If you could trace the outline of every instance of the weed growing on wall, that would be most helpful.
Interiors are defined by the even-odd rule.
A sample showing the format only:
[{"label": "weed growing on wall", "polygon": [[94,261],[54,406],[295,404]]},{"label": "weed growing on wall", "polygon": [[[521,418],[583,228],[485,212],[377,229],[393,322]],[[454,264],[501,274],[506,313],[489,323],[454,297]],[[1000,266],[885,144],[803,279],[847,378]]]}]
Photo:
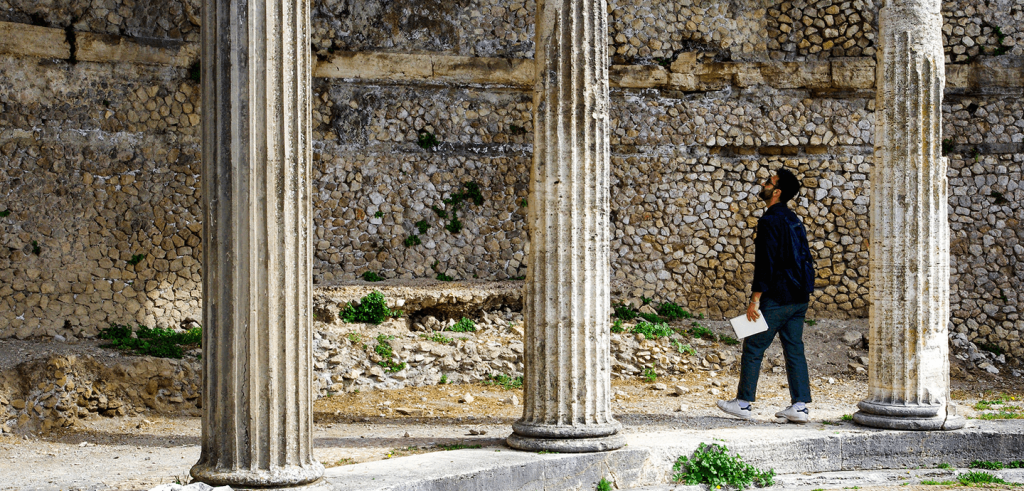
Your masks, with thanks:
[{"label": "weed growing on wall", "polygon": [[658,376],[656,371],[652,368],[646,368],[643,373],[642,376],[647,382],[652,383],[656,381]]},{"label": "weed growing on wall", "polygon": [[596,489],[596,491],[612,491],[611,483],[604,478],[602,478],[598,483]]},{"label": "weed growing on wall", "polygon": [[440,142],[434,134],[424,129],[417,130],[418,136],[418,140],[417,144],[423,149],[428,150],[440,145]]},{"label": "weed growing on wall", "polygon": [[448,282],[453,281],[453,278],[444,274],[445,273],[438,273],[436,277],[437,280],[442,281]]},{"label": "weed growing on wall", "polygon": [[430,227],[431,229],[431,225],[425,220],[421,220],[417,222],[414,225],[418,230],[420,234],[425,234]]},{"label": "weed growing on wall", "polygon": [[113,324],[99,332],[98,337],[112,342],[101,346],[129,351],[141,355],[178,359],[182,358],[185,350],[199,347],[202,339],[202,327],[195,327],[183,333],[177,332],[171,329],[157,328],[151,329],[140,324],[134,335],[130,326]]},{"label": "weed growing on wall", "polygon": [[1006,481],[987,472],[974,471],[959,475],[957,478],[961,485],[966,486],[981,484],[1008,484]]},{"label": "weed growing on wall", "polygon": [[11,211],[10,209],[6,209],[2,211],[0,211],[0,218],[4,218],[8,217],[11,213]]},{"label": "weed growing on wall", "polygon": [[420,334],[420,337],[428,340],[442,344],[448,344],[454,341],[452,338],[447,337],[442,334],[438,332],[430,336],[424,334]]},{"label": "weed growing on wall", "polygon": [[657,339],[669,336],[675,332],[665,323],[652,323],[643,321],[632,327],[632,332],[642,334],[648,339]]},{"label": "weed growing on wall", "polygon": [[468,318],[464,317],[454,324],[450,329],[450,331],[457,332],[471,332],[476,331],[475,325],[474,321]]},{"label": "weed growing on wall", "polygon": [[143,260],[146,258],[146,254],[134,254],[127,262],[128,265],[134,266],[138,264]]},{"label": "weed growing on wall", "polygon": [[685,345],[678,341],[673,341],[672,343],[680,354],[695,355],[697,354],[696,350],[689,344],[685,344]]},{"label": "weed growing on wall", "polygon": [[618,304],[612,304],[614,318],[615,317],[622,320],[627,321],[631,320],[637,317],[637,312],[632,309],[624,304],[620,303]]},{"label": "weed growing on wall", "polygon": [[33,255],[39,256],[41,253],[41,248],[38,243],[37,241],[33,240],[31,243],[32,247],[31,251]]},{"label": "weed growing on wall", "polygon": [[616,319],[612,324],[610,330],[613,333],[620,333],[625,332],[625,328],[623,326],[622,320]]},{"label": "weed growing on wall", "polygon": [[411,247],[422,244],[421,239],[416,235],[410,235],[404,240],[403,244],[407,247]]},{"label": "weed growing on wall", "polygon": [[385,279],[376,273],[372,271],[364,271],[361,276],[363,280],[370,282],[377,282],[382,281]]},{"label": "weed growing on wall", "polygon": [[738,454],[730,455],[725,445],[700,443],[692,458],[681,456],[677,459],[673,467],[673,480],[687,485],[708,484],[710,489],[715,489],[722,486],[730,486],[741,490],[754,485],[761,487],[774,485],[775,472],[772,468],[765,471],[756,468],[742,461]]},{"label": "weed growing on wall", "polygon": [[393,317],[401,317],[402,311],[393,311],[387,307],[385,298],[382,293],[375,291],[363,297],[357,305],[348,304],[344,309],[340,311],[339,316],[343,322],[350,323],[364,323],[379,324],[388,318]]},{"label": "weed growing on wall", "polygon": [[376,338],[377,344],[374,348],[374,352],[382,358],[377,364],[383,368],[386,372],[393,373],[403,370],[406,366],[405,362],[398,363],[392,359],[394,355],[393,349],[389,342],[395,337],[381,334]]},{"label": "weed growing on wall", "polygon": [[687,319],[692,318],[692,314],[678,305],[672,302],[665,303],[662,303],[656,310],[658,314],[669,321],[672,321],[680,319]]}]

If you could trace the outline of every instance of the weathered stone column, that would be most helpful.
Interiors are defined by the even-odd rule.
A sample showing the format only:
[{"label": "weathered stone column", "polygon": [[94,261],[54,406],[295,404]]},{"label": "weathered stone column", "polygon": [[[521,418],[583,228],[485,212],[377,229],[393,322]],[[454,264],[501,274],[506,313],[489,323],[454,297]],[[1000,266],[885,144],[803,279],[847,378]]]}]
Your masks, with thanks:
[{"label": "weathered stone column", "polygon": [[879,428],[926,430],[962,428],[965,422],[950,400],[947,325],[949,318],[949,229],[947,215],[947,160],[941,156],[941,104],[944,86],[944,57],[941,33],[942,20],[939,0],[889,0],[880,12],[875,143],[875,163],[871,176],[870,334],[869,397],[858,404],[860,409],[853,417],[858,423]]},{"label": "weathered stone column", "polygon": [[535,107],[535,140],[527,223],[531,235],[525,296],[525,382],[523,418],[513,424],[513,435],[508,438],[509,446],[528,451],[588,452],[618,449],[625,443],[610,409],[610,381],[609,312],[610,306],[608,93],[607,14],[604,0],[538,0]]},{"label": "weathered stone column", "polygon": [[308,0],[206,0],[203,5],[202,56],[204,252],[203,256],[204,360],[202,448],[199,462],[190,470],[194,479],[211,484],[240,487],[300,485],[318,480],[325,470],[312,455],[311,206],[310,184],[311,164],[311,68]]}]

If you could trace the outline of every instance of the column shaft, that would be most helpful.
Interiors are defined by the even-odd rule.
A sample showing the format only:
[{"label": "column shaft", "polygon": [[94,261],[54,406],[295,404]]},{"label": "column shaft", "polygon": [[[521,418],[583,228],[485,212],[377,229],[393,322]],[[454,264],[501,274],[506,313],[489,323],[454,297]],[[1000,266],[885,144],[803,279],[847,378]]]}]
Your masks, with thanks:
[{"label": "column shaft", "polygon": [[312,455],[311,197],[310,192],[311,158],[311,86],[308,0],[205,0],[203,7],[202,54],[204,251],[203,259],[204,359],[202,449],[200,460],[191,470],[192,477],[210,484],[235,486],[294,486],[316,481],[325,471]]},{"label": "column shaft", "polygon": [[871,177],[870,336],[869,397],[860,403],[855,421],[870,426],[899,429],[933,429],[963,427],[963,422],[949,401],[949,377],[947,324],[949,317],[949,229],[947,215],[947,160],[941,156],[941,107],[944,85],[944,57],[942,44],[940,3],[936,0],[890,2],[880,11],[875,144],[875,162]]},{"label": "column shaft", "polygon": [[608,93],[607,14],[604,0],[550,0],[538,3],[535,106],[535,139],[528,217],[530,236],[525,302],[525,382],[523,418],[514,424],[508,443],[518,449],[584,452],[617,449],[625,444],[610,408],[610,357],[608,316],[610,307]]}]

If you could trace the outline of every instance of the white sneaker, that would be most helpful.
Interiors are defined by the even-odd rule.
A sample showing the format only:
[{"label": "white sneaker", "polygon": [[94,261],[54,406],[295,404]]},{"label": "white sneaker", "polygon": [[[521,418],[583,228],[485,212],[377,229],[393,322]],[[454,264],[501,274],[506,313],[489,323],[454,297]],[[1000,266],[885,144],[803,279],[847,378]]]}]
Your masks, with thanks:
[{"label": "white sneaker", "polygon": [[717,403],[719,409],[726,413],[739,418],[747,420],[753,420],[752,409],[752,405],[748,405],[747,408],[742,408],[736,398],[729,401],[719,400]]},{"label": "white sneaker", "polygon": [[774,415],[778,418],[784,418],[793,423],[807,423],[809,420],[809,409],[805,407],[801,409],[795,409],[792,405],[784,410],[780,411]]}]

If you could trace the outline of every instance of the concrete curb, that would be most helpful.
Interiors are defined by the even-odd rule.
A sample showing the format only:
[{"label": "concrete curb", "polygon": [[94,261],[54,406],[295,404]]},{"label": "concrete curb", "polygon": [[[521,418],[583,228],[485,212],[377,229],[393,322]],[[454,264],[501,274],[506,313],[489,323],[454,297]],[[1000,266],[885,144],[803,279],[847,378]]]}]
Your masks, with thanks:
[{"label": "concrete curb", "polygon": [[777,474],[842,472],[869,469],[895,469],[934,466],[941,463],[964,468],[973,460],[1004,461],[1018,460],[1024,453],[1024,421],[971,421],[966,429],[946,432],[912,432],[870,429],[847,424],[832,426],[813,424],[801,427],[752,424],[710,431],[681,431],[628,435],[628,447],[618,451],[593,454],[537,454],[505,449],[488,449],[439,452],[328,469],[324,480],[334,490],[423,491],[592,490],[602,477],[611,481],[618,490],[669,483],[673,463],[681,455],[691,455],[701,442],[722,444],[754,466],[775,469]]}]

